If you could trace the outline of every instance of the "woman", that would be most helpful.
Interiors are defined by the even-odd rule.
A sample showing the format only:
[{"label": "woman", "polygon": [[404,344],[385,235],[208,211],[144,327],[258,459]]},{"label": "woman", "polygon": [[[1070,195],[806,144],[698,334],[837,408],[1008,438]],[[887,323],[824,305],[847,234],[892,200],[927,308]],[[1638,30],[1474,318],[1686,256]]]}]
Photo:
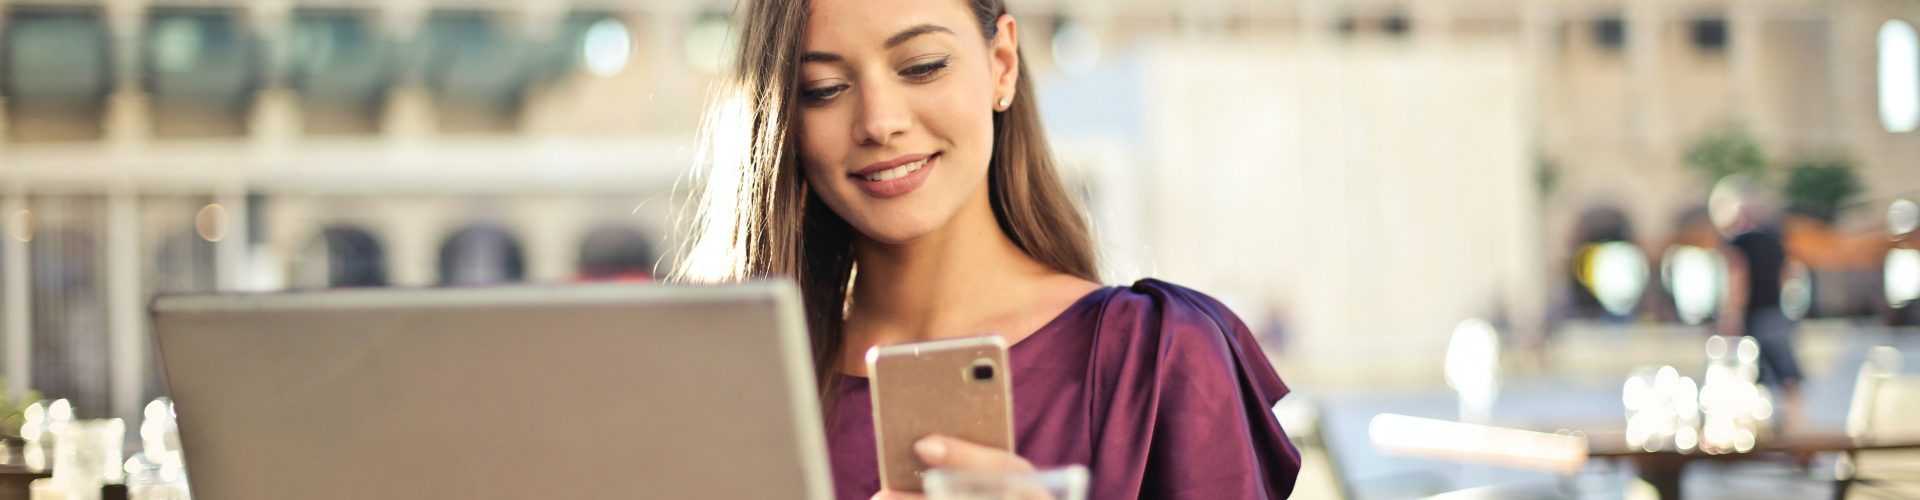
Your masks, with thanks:
[{"label": "woman", "polygon": [[1150,279],[1123,288],[1099,286],[1088,230],[1055,172],[1021,57],[1017,25],[1001,0],[744,0],[740,43],[730,86],[709,118],[710,171],[694,245],[681,279],[703,281],[785,275],[799,282],[806,304],[838,498],[917,498],[880,490],[863,352],[875,345],[996,333],[1010,341],[1017,454],[932,435],[914,445],[924,463],[937,467],[1017,470],[1085,463],[1092,472],[1091,498],[1285,498],[1291,490],[1300,462],[1269,408],[1287,392],[1245,326],[1219,302],[1197,292]]}]

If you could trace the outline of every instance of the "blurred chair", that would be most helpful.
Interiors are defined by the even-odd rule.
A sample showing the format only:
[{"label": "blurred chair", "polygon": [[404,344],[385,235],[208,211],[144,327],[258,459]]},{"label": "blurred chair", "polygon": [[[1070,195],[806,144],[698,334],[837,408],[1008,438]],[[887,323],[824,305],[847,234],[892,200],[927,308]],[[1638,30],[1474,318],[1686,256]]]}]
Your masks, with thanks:
[{"label": "blurred chair", "polygon": [[1293,491],[1293,498],[1335,499],[1349,500],[1353,498],[1347,490],[1347,484],[1333,450],[1325,441],[1324,422],[1321,418],[1319,406],[1314,399],[1305,394],[1295,393],[1279,401],[1272,409],[1291,442],[1300,453],[1302,468]]},{"label": "blurred chair", "polygon": [[[1920,440],[1920,376],[1900,374],[1903,355],[1892,347],[1881,346],[1871,349],[1858,375],[1847,423],[1847,433],[1854,438],[1885,440]],[[1836,477],[1840,480],[1835,489],[1836,499],[1920,498],[1920,450],[1865,450],[1853,454],[1836,466]]]}]

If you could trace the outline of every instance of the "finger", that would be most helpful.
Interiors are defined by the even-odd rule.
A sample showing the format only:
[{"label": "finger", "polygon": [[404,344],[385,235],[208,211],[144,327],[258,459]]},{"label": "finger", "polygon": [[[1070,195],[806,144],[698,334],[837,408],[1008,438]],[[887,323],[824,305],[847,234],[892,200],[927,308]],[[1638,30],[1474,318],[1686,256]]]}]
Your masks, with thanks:
[{"label": "finger", "polygon": [[925,500],[924,496],[919,494],[902,492],[897,492],[889,490],[883,490],[874,495],[871,500]]},{"label": "finger", "polygon": [[989,470],[1027,472],[1034,470],[1028,461],[1008,451],[936,434],[927,437],[915,442],[914,449],[922,462],[932,467],[943,467],[957,469]]}]

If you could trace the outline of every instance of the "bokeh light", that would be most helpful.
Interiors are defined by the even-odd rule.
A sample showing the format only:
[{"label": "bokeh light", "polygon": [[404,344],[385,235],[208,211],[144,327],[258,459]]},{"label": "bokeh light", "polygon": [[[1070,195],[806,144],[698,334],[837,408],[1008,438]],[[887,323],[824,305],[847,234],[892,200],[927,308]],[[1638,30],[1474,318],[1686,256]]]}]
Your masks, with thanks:
[{"label": "bokeh light", "polygon": [[216,242],[222,239],[228,229],[228,217],[224,208],[218,204],[208,204],[197,213],[195,219],[195,228],[198,235],[207,241]]},{"label": "bokeh light", "polygon": [[1622,240],[1587,245],[1579,252],[1582,256],[1579,276],[1598,300],[1606,311],[1616,316],[1626,316],[1632,312],[1646,286],[1649,272],[1647,259],[1640,249],[1631,243]]},{"label": "bokeh light", "polygon": [[1784,267],[1780,295],[1780,310],[1788,319],[1797,321],[1805,318],[1811,311],[1813,300],[1813,277],[1808,267],[1796,260],[1790,260]]},{"label": "bokeh light", "polygon": [[1462,421],[1484,421],[1490,416],[1491,408],[1498,393],[1499,347],[1498,335],[1492,325],[1481,319],[1467,319],[1454,328],[1445,356],[1444,372],[1447,384],[1457,392]]},{"label": "bokeh light", "polygon": [[1058,24],[1052,40],[1052,53],[1056,66],[1064,73],[1070,75],[1080,75],[1091,71],[1097,64],[1101,55],[1101,45],[1097,34],[1079,22],[1069,19]]},{"label": "bokeh light", "polygon": [[1708,364],[1698,398],[1702,424],[1699,447],[1703,451],[1714,454],[1746,451],[1740,446],[1742,433],[1751,436],[1773,413],[1771,394],[1757,382],[1760,347],[1751,337],[1741,337],[1733,349],[1733,356],[1728,356],[1728,337],[1714,336],[1707,341]]},{"label": "bokeh light", "polygon": [[1845,429],[1848,436],[1858,438],[1871,436],[1878,425],[1874,422],[1876,415],[1875,407],[1879,396],[1878,385],[1886,379],[1901,373],[1904,362],[1904,355],[1897,348],[1882,345],[1870,348],[1855,378],[1855,387],[1849,408]]},{"label": "bokeh light", "polygon": [[723,14],[708,14],[702,16],[691,26],[687,29],[683,43],[684,56],[690,66],[700,73],[709,74],[716,74],[724,67],[730,55],[726,52],[729,44],[729,25],[727,17]]},{"label": "bokeh light", "polygon": [[1889,205],[1887,212],[1887,223],[1892,236],[1896,237],[1905,235],[1913,231],[1920,223],[1920,205],[1906,199],[1901,199],[1893,202]]},{"label": "bokeh light", "polygon": [[1674,301],[1676,312],[1685,324],[1698,324],[1713,316],[1719,308],[1725,280],[1724,261],[1717,251],[1689,245],[1675,245],[1668,248],[1662,261],[1662,277]]},{"label": "bokeh light", "polygon": [[33,239],[35,232],[35,221],[33,213],[30,211],[22,210],[11,215],[7,224],[7,229],[10,236],[15,239],[22,242],[28,242]]},{"label": "bokeh light", "polygon": [[1902,20],[1887,20],[1878,31],[1878,80],[1880,117],[1883,127],[1889,132],[1897,133],[1910,132],[1920,123],[1920,39],[1912,25]]},{"label": "bokeh light", "polygon": [[[1624,435],[1627,446],[1650,451],[1665,449],[1685,449],[1697,444],[1697,435],[1690,438],[1678,437],[1683,432],[1693,433],[1699,424],[1699,388],[1692,378],[1679,375],[1673,366],[1662,366],[1658,368],[1644,367],[1635,370],[1623,387],[1623,402],[1626,406],[1628,419]],[[1681,446],[1689,439],[1694,440],[1687,446]]]},{"label": "bokeh light", "polygon": [[1576,432],[1546,433],[1384,413],[1373,416],[1368,425],[1368,439],[1377,448],[1393,454],[1485,463],[1509,467],[1549,471],[1562,474],[1570,474],[1580,469],[1587,461],[1589,444],[1584,434]]},{"label": "bokeh light", "polygon": [[1716,360],[1725,358],[1728,352],[1729,346],[1725,336],[1714,335],[1709,337],[1706,343],[1706,352],[1710,360]]},{"label": "bokeh light", "polygon": [[190,71],[195,68],[202,50],[203,34],[197,19],[185,16],[172,16],[161,19],[156,23],[152,51],[155,68],[168,72]]},{"label": "bokeh light", "polygon": [[1920,296],[1920,250],[1900,248],[1895,248],[1888,251],[1883,270],[1884,292],[1889,305],[1895,308],[1904,307]]},{"label": "bokeh light", "polygon": [[619,73],[626,67],[630,58],[632,41],[626,25],[617,19],[605,18],[596,22],[587,30],[582,44],[581,55],[586,67],[592,75],[604,77]]}]

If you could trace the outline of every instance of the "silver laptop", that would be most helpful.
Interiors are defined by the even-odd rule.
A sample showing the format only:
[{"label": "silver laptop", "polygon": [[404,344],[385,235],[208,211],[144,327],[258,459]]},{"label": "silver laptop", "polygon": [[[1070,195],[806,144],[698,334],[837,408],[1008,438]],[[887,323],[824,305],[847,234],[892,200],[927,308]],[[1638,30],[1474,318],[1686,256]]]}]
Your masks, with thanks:
[{"label": "silver laptop", "polygon": [[166,296],[153,302],[154,328],[169,393],[175,403],[190,487],[196,500],[339,499],[705,498],[826,500],[831,497],[830,473],[798,292],[787,282],[715,286],[606,285],[407,290],[379,289],[272,294]]}]

